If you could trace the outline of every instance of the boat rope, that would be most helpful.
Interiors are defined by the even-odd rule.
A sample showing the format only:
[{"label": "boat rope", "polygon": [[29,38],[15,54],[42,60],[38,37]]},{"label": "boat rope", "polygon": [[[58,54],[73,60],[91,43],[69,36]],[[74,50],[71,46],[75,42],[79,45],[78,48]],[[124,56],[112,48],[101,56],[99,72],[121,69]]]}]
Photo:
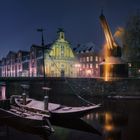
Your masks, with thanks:
[{"label": "boat rope", "polygon": [[[93,103],[85,99],[79,95],[80,93],[79,91],[78,95],[76,92],[78,92],[73,88],[69,82],[66,77],[64,77],[65,81],[71,89],[76,96],[84,102],[90,105],[95,105]],[[49,55],[49,56],[51,60],[54,64],[60,73],[61,73],[61,71],[58,67],[56,63],[54,61],[51,55]]]}]

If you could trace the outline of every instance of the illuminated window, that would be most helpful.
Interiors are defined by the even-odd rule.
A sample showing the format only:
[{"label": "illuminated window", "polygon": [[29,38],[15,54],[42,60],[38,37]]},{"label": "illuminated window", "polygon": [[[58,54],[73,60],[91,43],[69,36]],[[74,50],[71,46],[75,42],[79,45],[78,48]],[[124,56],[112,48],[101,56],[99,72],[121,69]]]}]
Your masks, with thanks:
[{"label": "illuminated window", "polygon": [[98,61],[98,56],[96,56],[95,59],[95,61]]},{"label": "illuminated window", "polygon": [[86,68],[89,68],[89,64],[86,64]]},{"label": "illuminated window", "polygon": [[100,67],[98,66],[100,65],[96,64],[96,68]]},{"label": "illuminated window", "polygon": [[90,56],[90,60],[92,63],[93,59],[93,56]]},{"label": "illuminated window", "polygon": [[90,64],[90,68],[93,68],[93,66],[94,65]]},{"label": "illuminated window", "polygon": [[87,62],[89,62],[89,57],[86,57]]},{"label": "illuminated window", "polygon": [[102,60],[100,56],[99,59],[100,63]]}]

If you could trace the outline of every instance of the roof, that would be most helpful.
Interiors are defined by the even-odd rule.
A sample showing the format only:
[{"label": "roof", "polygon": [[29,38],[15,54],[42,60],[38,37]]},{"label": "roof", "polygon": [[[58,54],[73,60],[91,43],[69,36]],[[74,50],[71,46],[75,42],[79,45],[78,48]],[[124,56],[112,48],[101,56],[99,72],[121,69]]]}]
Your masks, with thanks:
[{"label": "roof", "polygon": [[100,50],[93,42],[89,42],[85,44],[78,44],[77,47],[76,46],[73,50],[77,53],[88,52],[99,52]]}]

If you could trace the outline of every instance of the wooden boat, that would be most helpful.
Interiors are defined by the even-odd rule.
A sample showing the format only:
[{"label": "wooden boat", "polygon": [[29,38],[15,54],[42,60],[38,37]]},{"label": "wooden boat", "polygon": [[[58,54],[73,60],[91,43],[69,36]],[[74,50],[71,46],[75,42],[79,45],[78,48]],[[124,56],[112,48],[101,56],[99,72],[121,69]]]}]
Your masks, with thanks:
[{"label": "wooden boat", "polygon": [[[80,118],[92,111],[96,110],[97,109],[102,105],[100,104],[95,105],[97,104],[95,104],[87,106],[76,107],[64,106],[60,104],[51,103],[49,102],[47,106],[49,111],[51,115],[51,118],[57,118],[55,119],[60,118]],[[26,100],[26,104],[23,104],[23,99],[20,95],[19,97],[15,98],[15,102],[17,106],[24,108],[26,110],[30,110],[30,109],[38,111],[45,113],[45,102],[36,100],[35,99],[27,98]]]},{"label": "wooden boat", "polygon": [[40,129],[38,128],[43,128],[49,133],[54,132],[54,131],[49,121],[49,117],[51,117],[47,114],[45,114],[37,113],[31,110],[25,110],[24,108],[16,106],[15,104],[10,104],[10,100],[0,100],[0,119],[6,121],[7,121],[18,124],[19,125],[21,125],[25,127],[31,128],[35,128]]}]

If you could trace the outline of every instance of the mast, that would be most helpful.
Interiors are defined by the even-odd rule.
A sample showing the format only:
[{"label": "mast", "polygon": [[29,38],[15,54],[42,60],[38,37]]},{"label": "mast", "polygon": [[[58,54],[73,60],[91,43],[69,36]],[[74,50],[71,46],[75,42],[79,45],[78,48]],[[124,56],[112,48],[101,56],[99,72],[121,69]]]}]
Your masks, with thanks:
[{"label": "mast", "polygon": [[43,35],[44,30],[45,29],[41,28],[36,30],[39,32],[41,32],[41,44],[43,55],[43,78],[44,80],[43,79],[44,83],[44,87],[45,85],[45,50],[44,37],[44,33]]}]

